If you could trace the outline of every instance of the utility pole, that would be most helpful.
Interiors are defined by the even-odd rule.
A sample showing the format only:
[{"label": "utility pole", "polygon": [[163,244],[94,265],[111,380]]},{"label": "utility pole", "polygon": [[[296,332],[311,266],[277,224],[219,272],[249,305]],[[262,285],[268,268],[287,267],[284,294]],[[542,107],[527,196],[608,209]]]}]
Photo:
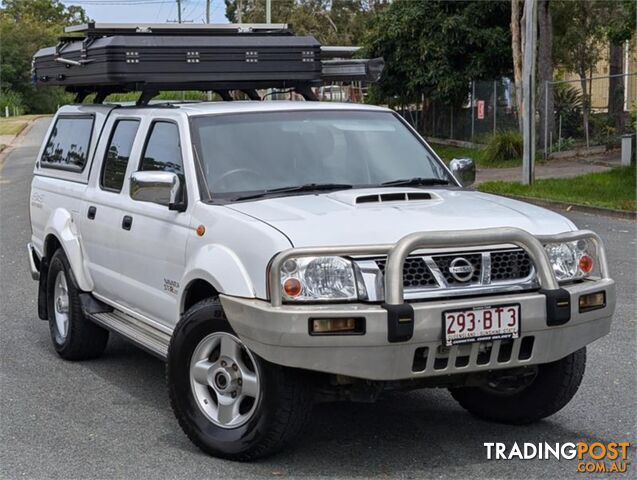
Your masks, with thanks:
[{"label": "utility pole", "polygon": [[537,31],[537,0],[526,0],[524,4],[525,30],[523,61],[522,90],[523,102],[523,159],[522,184],[533,185],[534,179],[535,147],[536,132],[535,123],[535,103],[534,99],[535,87],[535,74]]},{"label": "utility pole", "polygon": [[266,0],[266,23],[269,24],[271,23],[271,0]]},{"label": "utility pole", "polygon": [[[210,24],[211,1],[212,0],[206,0],[206,24]],[[206,96],[208,102],[212,101],[212,93],[209,89],[206,93]]]},{"label": "utility pole", "polygon": [[242,0],[237,0],[236,3],[236,19],[238,24],[242,23],[242,10],[243,4]]},{"label": "utility pole", "polygon": [[177,4],[177,8],[178,22],[180,24],[182,23],[181,8],[181,0],[176,0]]}]

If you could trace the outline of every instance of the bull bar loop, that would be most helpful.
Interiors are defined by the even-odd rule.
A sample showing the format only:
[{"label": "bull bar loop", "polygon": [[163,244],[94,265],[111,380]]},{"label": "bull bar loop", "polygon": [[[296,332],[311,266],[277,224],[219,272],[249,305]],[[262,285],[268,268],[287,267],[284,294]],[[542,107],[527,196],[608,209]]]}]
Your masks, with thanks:
[{"label": "bull bar loop", "polygon": [[404,303],[403,290],[403,265],[408,255],[415,250],[426,248],[470,247],[509,244],[513,244],[527,251],[535,265],[541,288],[545,290],[556,290],[560,288],[543,245],[549,243],[567,242],[581,240],[591,240],[595,246],[601,277],[605,279],[609,278],[606,256],[602,241],[598,235],[588,230],[581,230],[545,236],[535,236],[521,229],[512,227],[493,228],[456,231],[441,231],[412,233],[402,238],[395,244],[292,248],[282,251],[273,258],[269,272],[269,282],[270,300],[273,307],[280,307],[283,301],[280,277],[281,268],[285,261],[294,257],[333,255],[347,256],[352,255],[387,255],[385,275],[385,302],[390,305],[400,305]]}]

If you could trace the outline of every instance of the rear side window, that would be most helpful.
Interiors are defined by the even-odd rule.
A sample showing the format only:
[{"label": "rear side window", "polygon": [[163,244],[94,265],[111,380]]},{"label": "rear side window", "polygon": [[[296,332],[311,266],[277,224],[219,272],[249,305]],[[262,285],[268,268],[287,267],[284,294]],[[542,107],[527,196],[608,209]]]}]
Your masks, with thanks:
[{"label": "rear side window", "polygon": [[156,122],[152,126],[144,151],[140,167],[142,171],[167,171],[183,176],[183,164],[178,129],[176,124],[168,122]]},{"label": "rear side window", "polygon": [[124,181],[128,162],[139,124],[139,120],[118,120],[114,126],[108,146],[101,176],[100,184],[103,189],[120,192]]},{"label": "rear side window", "polygon": [[93,116],[88,115],[86,116],[62,116],[57,118],[41,159],[41,167],[57,168],[82,172],[87,161],[93,125]]}]

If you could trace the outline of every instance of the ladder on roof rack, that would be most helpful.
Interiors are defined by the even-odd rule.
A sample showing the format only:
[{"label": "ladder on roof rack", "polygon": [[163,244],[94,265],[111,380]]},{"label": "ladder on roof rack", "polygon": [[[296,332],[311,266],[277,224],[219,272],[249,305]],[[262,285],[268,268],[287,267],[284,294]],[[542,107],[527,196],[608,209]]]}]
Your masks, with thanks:
[{"label": "ladder on roof rack", "polygon": [[247,35],[251,34],[268,35],[294,35],[290,27],[286,24],[264,24],[260,23],[246,24],[178,24],[156,23],[90,23],[66,27],[65,32],[69,34],[82,34],[88,38],[118,35],[158,35],[199,36],[222,35]]}]

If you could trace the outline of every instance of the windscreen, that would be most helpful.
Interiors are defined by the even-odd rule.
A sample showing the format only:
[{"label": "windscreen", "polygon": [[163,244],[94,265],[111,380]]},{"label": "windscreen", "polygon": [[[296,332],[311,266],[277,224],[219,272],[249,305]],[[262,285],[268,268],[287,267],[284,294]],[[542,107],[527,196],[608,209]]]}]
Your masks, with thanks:
[{"label": "windscreen", "polygon": [[390,112],[356,111],[287,111],[203,116],[192,118],[193,138],[201,172],[205,179],[202,183],[214,198],[309,184],[346,184],[355,187],[376,186],[386,182],[417,177],[451,180],[447,172],[418,138]]}]

